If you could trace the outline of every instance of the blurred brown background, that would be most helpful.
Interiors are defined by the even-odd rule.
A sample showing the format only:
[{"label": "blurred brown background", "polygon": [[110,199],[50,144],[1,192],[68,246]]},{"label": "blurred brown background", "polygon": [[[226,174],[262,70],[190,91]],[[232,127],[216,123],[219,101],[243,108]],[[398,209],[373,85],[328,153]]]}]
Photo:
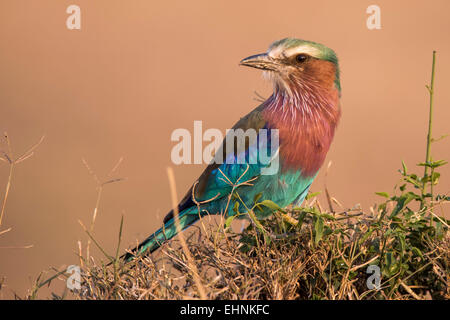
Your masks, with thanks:
[{"label": "blurred brown background", "polygon": [[[144,238],[156,229],[170,206],[166,166],[172,166],[169,153],[174,145],[170,140],[171,132],[178,127],[192,130],[194,120],[203,120],[203,128],[230,128],[236,120],[257,106],[254,90],[267,97],[272,90],[257,71],[237,66],[241,58],[264,51],[272,41],[289,36],[312,40],[326,44],[338,53],[342,70],[343,116],[328,158],[333,162],[327,181],[330,192],[347,208],[360,203],[365,210],[379,199],[373,192],[390,191],[399,178],[397,171],[403,159],[411,170],[424,159],[429,97],[425,86],[430,80],[432,50],[437,50],[434,137],[448,133],[450,90],[449,1],[263,1],[180,1],[160,2],[144,0],[123,1],[99,0],[53,1],[2,0],[0,4],[0,130],[9,132],[15,153],[19,155],[45,134],[45,139],[32,157],[16,167],[1,230],[10,227],[14,229],[0,237],[0,247],[35,245],[30,249],[0,249],[0,275],[6,277],[7,292],[23,295],[41,271],[77,263],[77,240],[86,243],[87,238],[77,221],[90,222],[97,195],[95,182],[81,161],[83,156],[102,180],[123,155],[124,161],[114,175],[128,180],[105,186],[95,228],[95,236],[111,253],[115,247],[120,218],[124,214],[124,247]],[[205,165],[183,165],[174,168],[180,197],[197,177]],[[68,30],[66,9],[71,3],[81,6],[82,30]],[[381,7],[381,30],[368,30],[366,8],[374,3]],[[433,145],[435,159],[450,159],[449,139]],[[0,195],[3,199],[8,174],[8,164],[0,162]],[[441,192],[449,192],[450,170],[448,165],[442,172]],[[323,190],[324,174],[324,169],[313,186],[312,191]],[[91,249],[97,258],[102,257],[97,250]]]}]

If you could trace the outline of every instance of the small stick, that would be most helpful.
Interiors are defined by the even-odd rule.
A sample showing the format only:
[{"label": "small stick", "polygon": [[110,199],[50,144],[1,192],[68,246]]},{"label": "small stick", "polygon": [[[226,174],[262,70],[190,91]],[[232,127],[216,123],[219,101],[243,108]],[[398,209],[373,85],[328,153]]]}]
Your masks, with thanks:
[{"label": "small stick", "polygon": [[402,287],[413,297],[417,300],[422,300],[422,298],[415,293],[413,291],[410,287],[406,285],[403,281],[399,279],[399,282]]},{"label": "small stick", "polygon": [[335,212],[332,203],[331,197],[328,190],[327,185],[327,178],[329,170],[332,164],[332,161],[329,161],[327,168],[325,172],[325,181],[324,185],[326,197],[328,204],[330,212],[334,214]]},{"label": "small stick", "polygon": [[206,301],[207,296],[198,274],[198,271],[188,248],[181,230],[179,219],[178,204],[174,174],[172,167],[168,167],[167,172],[170,185],[171,192],[172,204],[174,215],[174,219],[178,235],[183,251],[187,258],[190,271],[191,270],[197,288],[201,299]]}]

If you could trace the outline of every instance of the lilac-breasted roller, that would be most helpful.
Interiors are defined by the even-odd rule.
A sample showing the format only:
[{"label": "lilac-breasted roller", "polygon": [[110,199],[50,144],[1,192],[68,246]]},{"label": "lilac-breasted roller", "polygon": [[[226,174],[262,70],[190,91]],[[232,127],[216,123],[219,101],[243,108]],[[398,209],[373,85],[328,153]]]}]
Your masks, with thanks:
[{"label": "lilac-breasted roller", "polygon": [[[228,216],[236,214],[230,200],[230,193],[237,192],[245,206],[239,207],[253,207],[255,196],[259,194],[259,201],[271,200],[283,208],[291,204],[298,206],[302,203],[328,152],[340,117],[340,97],[341,93],[338,60],[334,51],[320,43],[291,38],[286,38],[273,43],[265,53],[250,56],[241,61],[240,65],[261,69],[273,85],[273,94],[255,109],[241,119],[234,125],[233,129],[246,131],[253,128],[257,134],[257,139],[246,139],[243,148],[227,147],[227,140],[236,138],[226,135],[219,152],[223,163],[217,161],[217,155],[186,194],[178,206],[180,228],[185,229],[206,214],[223,214]],[[177,232],[173,210],[168,213],[163,222],[164,226],[151,235],[133,250],[134,254],[155,251],[165,241],[175,236]],[[261,151],[271,155],[273,143],[271,132],[277,128],[277,141],[276,157],[271,157],[269,161],[236,161],[239,157],[259,159]],[[274,159],[278,160],[275,173],[263,174],[264,170],[271,166]],[[264,217],[272,212],[267,208],[255,214]],[[124,259],[129,260],[134,256],[127,252]],[[261,128],[267,131],[263,138],[263,134]]]}]

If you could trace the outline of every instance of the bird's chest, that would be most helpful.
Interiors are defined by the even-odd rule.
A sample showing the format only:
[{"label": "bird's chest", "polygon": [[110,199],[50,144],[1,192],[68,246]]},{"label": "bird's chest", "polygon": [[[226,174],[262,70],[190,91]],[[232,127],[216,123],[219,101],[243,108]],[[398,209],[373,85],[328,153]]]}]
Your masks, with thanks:
[{"label": "bird's chest", "polygon": [[268,124],[272,130],[274,129],[278,130],[279,144],[280,168],[282,173],[296,171],[301,171],[303,177],[311,177],[315,175],[323,163],[330,146],[334,134],[335,126],[325,119],[307,117],[294,119],[292,118],[286,119],[273,117],[268,120]]}]

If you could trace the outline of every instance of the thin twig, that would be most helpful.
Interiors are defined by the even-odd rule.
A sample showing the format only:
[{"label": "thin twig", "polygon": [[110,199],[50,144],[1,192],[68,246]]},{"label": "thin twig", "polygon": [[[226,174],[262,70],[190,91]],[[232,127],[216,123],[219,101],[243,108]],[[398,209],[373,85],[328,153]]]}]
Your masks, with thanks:
[{"label": "thin twig", "polygon": [[415,293],[414,292],[411,288],[404,283],[400,278],[399,280],[398,280],[401,286],[413,297],[417,300],[422,300],[422,298]]},{"label": "thin twig", "polygon": [[10,167],[5,193],[2,204],[0,215],[0,227],[2,224],[5,212],[5,208],[11,185],[12,178],[13,172],[15,165],[19,163],[24,161],[29,158],[34,154],[34,150],[41,144],[45,137],[44,134],[37,143],[30,147],[26,152],[16,159],[14,157],[12,149],[11,142],[6,131],[3,136],[5,137],[8,149],[8,153],[2,151],[4,158],[1,158],[3,161],[8,162]]},{"label": "thin twig", "polygon": [[[427,166],[430,162],[431,155],[430,155],[432,139],[432,131],[433,109],[434,85],[435,71],[436,55],[436,51],[433,51],[432,69],[430,86],[427,85],[426,88],[428,89],[430,97],[429,102],[429,115],[428,126],[427,141],[426,152],[423,181],[422,186],[422,197],[425,195],[428,172],[428,166]],[[431,186],[431,193],[432,195],[433,182],[431,178],[430,182]],[[423,200],[421,203],[421,209],[425,205]],[[432,223],[432,219],[430,219],[430,223]],[[433,195],[430,199],[433,200]]]},{"label": "thin twig", "polygon": [[174,215],[174,220],[178,235],[183,251],[186,256],[188,261],[189,267],[193,275],[194,281],[198,290],[201,299],[206,301],[207,297],[204,287],[201,282],[196,265],[195,264],[185,241],[180,225],[178,207],[178,203],[176,191],[176,187],[173,169],[171,167],[167,167],[167,172],[170,185],[172,204]]},{"label": "thin twig", "polygon": [[[94,179],[97,185],[97,195],[96,202],[89,230],[89,234],[93,234],[95,224],[98,213],[98,210],[104,186],[108,184],[125,180],[124,178],[115,178],[104,181],[100,181],[97,175],[91,168],[87,162],[83,157],[82,161],[89,173]],[[123,157],[121,157],[108,174],[107,177],[110,177],[117,169],[123,161]],[[86,260],[89,261],[90,253],[90,248],[91,240],[92,239],[88,238],[86,249]]]},{"label": "thin twig", "polygon": [[328,190],[327,183],[327,178],[329,170],[332,164],[332,161],[329,161],[329,162],[326,169],[325,174],[324,181],[325,179],[324,186],[326,197],[328,204],[330,212],[334,214],[335,212],[332,203],[331,197]]}]

